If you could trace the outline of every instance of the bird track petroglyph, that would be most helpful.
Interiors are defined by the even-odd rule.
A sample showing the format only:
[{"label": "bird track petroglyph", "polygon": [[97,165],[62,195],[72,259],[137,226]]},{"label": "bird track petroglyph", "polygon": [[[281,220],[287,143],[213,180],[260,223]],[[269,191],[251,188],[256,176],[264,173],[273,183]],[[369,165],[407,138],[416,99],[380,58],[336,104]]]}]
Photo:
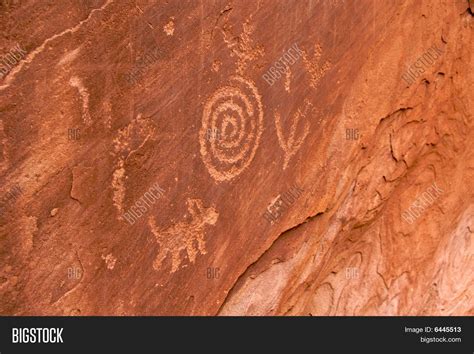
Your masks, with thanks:
[{"label": "bird track petroglyph", "polygon": [[308,102],[310,101],[305,100],[303,113],[299,108],[294,116],[290,130],[289,138],[285,141],[283,130],[281,123],[281,118],[279,113],[275,111],[275,123],[279,144],[283,150],[285,154],[283,169],[285,170],[288,166],[289,161],[294,154],[300,149],[306,138],[309,132],[310,123],[306,120],[304,123],[302,135],[298,138],[296,138],[296,133],[298,128],[299,122],[301,118],[306,118],[309,108],[313,106]]},{"label": "bird track petroglyph", "polygon": [[214,225],[217,221],[219,214],[213,207],[205,208],[199,199],[188,199],[187,204],[188,210],[191,216],[191,222],[180,222],[166,229],[161,229],[157,228],[154,217],[149,217],[149,225],[160,247],[159,252],[154,261],[153,266],[154,270],[159,270],[163,262],[170,253],[172,258],[171,274],[177,271],[182,262],[180,255],[181,251],[185,250],[190,262],[194,264],[197,254],[206,254],[205,233],[205,225]]}]

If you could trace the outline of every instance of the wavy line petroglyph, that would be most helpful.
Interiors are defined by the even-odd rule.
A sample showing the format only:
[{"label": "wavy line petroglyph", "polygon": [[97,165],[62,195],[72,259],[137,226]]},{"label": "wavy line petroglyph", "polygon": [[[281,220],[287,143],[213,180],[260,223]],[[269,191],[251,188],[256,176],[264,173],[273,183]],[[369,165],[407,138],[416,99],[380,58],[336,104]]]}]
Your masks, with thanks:
[{"label": "wavy line petroglyph", "polygon": [[120,215],[124,212],[125,187],[125,183],[124,178],[125,176],[124,159],[120,157],[116,164],[112,179],[113,199],[113,204]]},{"label": "wavy line petroglyph", "polygon": [[82,115],[83,121],[86,126],[89,126],[92,122],[89,111],[89,94],[82,81],[79,77],[75,76],[73,76],[70,80],[69,82],[71,86],[77,88],[82,100]]},{"label": "wavy line petroglyph", "polygon": [[[147,141],[151,139],[155,134],[155,129],[150,121],[146,119],[143,119],[141,114],[138,114],[136,118],[131,121],[127,126],[119,130],[117,136],[113,141],[114,152],[111,154],[118,157],[115,164],[112,178],[113,200],[113,204],[118,212],[118,219],[120,219],[124,211],[124,203],[126,190],[125,183],[126,176],[125,163],[126,159],[133,153],[143,147]],[[140,144],[137,148],[136,145],[139,142]]]},{"label": "wavy line petroglyph", "polygon": [[277,111],[275,114],[275,123],[279,144],[283,150],[285,154],[283,169],[286,169],[291,158],[300,148],[304,142],[307,135],[308,135],[310,125],[307,119],[304,123],[302,136],[301,134],[299,138],[296,138],[296,133],[298,128],[299,122],[301,118],[305,118],[307,114],[310,107],[313,107],[309,101],[305,100],[303,113],[299,108],[294,116],[290,131],[289,137],[286,141],[284,136],[282,127],[280,114]]},{"label": "wavy line petroglyph", "polygon": [[154,270],[159,270],[163,262],[170,253],[172,261],[171,269],[171,273],[177,271],[182,262],[180,255],[181,251],[185,250],[190,262],[194,263],[198,254],[207,254],[205,240],[205,225],[214,225],[217,221],[219,214],[213,207],[205,208],[201,200],[197,199],[188,199],[187,204],[188,210],[191,215],[191,222],[181,222],[166,229],[162,230],[157,228],[155,221],[153,217],[149,217],[149,225],[151,230],[160,246],[159,252],[154,261],[153,266]]},{"label": "wavy line petroglyph", "polygon": [[2,173],[6,170],[7,170],[9,166],[8,147],[8,140],[7,136],[5,132],[3,120],[0,120],[0,173]]},{"label": "wavy line petroglyph", "polygon": [[[258,148],[263,130],[263,108],[260,96],[254,83],[249,80],[237,76],[231,78],[229,85],[218,89],[207,101],[204,108],[202,120],[202,125],[199,135],[201,157],[210,174],[216,181],[220,182],[232,179],[241,173],[252,161]],[[220,132],[220,139],[207,139],[208,130]]]},{"label": "wavy line petroglyph", "polygon": [[291,90],[291,69],[288,67],[285,72],[285,89],[289,94]]},{"label": "wavy line petroglyph", "polygon": [[65,66],[71,64],[79,55],[82,47],[80,46],[73,50],[65,53],[60,59],[58,63],[55,65],[60,66]]}]

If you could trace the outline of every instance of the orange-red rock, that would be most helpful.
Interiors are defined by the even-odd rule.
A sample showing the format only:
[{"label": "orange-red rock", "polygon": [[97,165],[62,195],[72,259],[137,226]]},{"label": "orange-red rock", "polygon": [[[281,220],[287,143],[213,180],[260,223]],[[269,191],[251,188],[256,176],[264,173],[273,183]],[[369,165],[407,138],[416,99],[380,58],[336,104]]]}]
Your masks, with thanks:
[{"label": "orange-red rock", "polygon": [[474,235],[473,4],[463,0],[431,0],[219,1],[145,1],[98,0],[53,2],[3,1],[0,10],[0,202],[0,315],[473,315]]}]

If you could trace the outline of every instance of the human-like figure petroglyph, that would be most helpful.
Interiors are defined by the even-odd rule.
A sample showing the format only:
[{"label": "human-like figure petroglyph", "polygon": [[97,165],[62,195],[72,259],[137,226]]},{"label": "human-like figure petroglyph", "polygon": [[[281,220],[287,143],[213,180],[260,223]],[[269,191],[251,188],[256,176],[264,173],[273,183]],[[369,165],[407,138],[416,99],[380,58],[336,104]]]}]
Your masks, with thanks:
[{"label": "human-like figure petroglyph", "polygon": [[264,48],[260,45],[254,45],[251,37],[254,27],[250,22],[251,18],[243,22],[243,30],[240,36],[233,35],[230,28],[226,27],[222,30],[224,41],[229,49],[231,50],[231,56],[237,56],[237,65],[236,74],[242,77],[249,63],[264,55]]},{"label": "human-like figure petroglyph", "polygon": [[82,100],[82,115],[83,121],[86,126],[89,126],[92,122],[89,111],[89,94],[82,81],[79,77],[75,76],[72,76],[69,82],[71,86],[77,88]]},{"label": "human-like figure petroglyph", "polygon": [[275,111],[275,124],[278,138],[280,146],[283,150],[285,154],[283,169],[286,169],[291,158],[300,148],[309,132],[310,124],[306,119],[303,126],[303,131],[299,138],[296,138],[296,135],[299,124],[300,118],[305,118],[309,110],[312,106],[309,101],[305,100],[303,113],[299,108],[294,116],[290,130],[289,138],[285,141],[283,130],[281,123],[281,118],[279,113]]},{"label": "human-like figure petroglyph", "polygon": [[[204,108],[202,120],[202,125],[199,135],[201,157],[210,174],[216,181],[220,182],[232,179],[242,172],[251,162],[259,145],[263,127],[263,108],[260,96],[254,83],[239,76],[230,78],[230,84],[219,89],[207,100]],[[220,132],[220,139],[207,139],[208,130]]]},{"label": "human-like figure petroglyph", "polygon": [[331,64],[329,61],[325,61],[324,64],[321,64],[322,50],[321,46],[317,43],[314,48],[314,54],[311,60],[306,52],[307,51],[303,51],[303,62],[307,71],[308,71],[311,77],[310,83],[311,87],[315,88],[318,86],[319,82],[324,76],[326,72],[331,68]]},{"label": "human-like figure petroglyph", "polygon": [[194,263],[198,253],[202,254],[206,254],[205,233],[205,225],[214,225],[217,221],[219,213],[213,207],[205,208],[199,199],[188,199],[187,204],[188,210],[191,216],[191,222],[181,222],[166,229],[158,229],[153,217],[149,217],[149,223],[151,230],[160,246],[159,252],[154,261],[153,268],[159,270],[163,262],[170,253],[172,261],[171,273],[175,272],[181,264],[182,260],[180,256],[181,251],[185,250],[190,262]]}]

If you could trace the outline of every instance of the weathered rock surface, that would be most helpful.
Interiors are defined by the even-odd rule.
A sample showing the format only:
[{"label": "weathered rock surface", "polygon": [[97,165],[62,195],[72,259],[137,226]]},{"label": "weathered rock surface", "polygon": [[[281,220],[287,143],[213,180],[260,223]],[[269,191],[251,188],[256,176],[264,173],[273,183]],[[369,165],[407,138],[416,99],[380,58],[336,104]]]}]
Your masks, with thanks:
[{"label": "weathered rock surface", "polygon": [[474,230],[473,5],[466,0],[195,1],[151,1],[93,0],[50,2],[10,0],[0,6],[1,49],[0,108],[0,315],[473,315],[474,281]]}]

